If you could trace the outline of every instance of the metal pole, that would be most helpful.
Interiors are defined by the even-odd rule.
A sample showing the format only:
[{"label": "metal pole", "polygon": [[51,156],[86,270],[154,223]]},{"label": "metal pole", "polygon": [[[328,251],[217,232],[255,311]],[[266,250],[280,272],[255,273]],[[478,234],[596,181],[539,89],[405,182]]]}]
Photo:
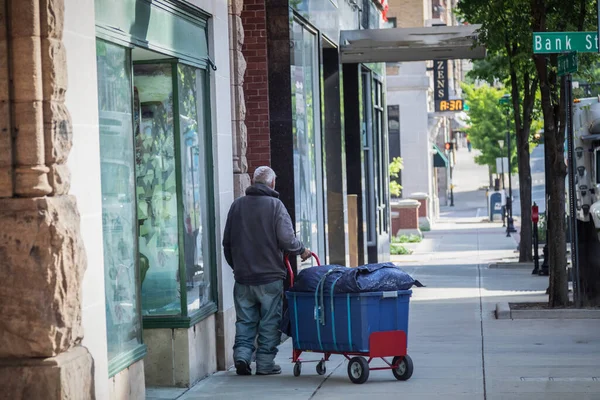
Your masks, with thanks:
[{"label": "metal pole", "polygon": [[503,191],[505,188],[504,180],[505,182],[504,175],[505,172],[504,169],[503,157],[501,157],[501,168],[502,184]]},{"label": "metal pole", "polygon": [[449,154],[451,162],[450,165],[450,207],[454,207],[453,181],[453,177],[454,159],[454,154],[452,150],[450,150]]},{"label": "metal pole", "polygon": [[575,170],[573,132],[573,115],[572,82],[571,74],[568,74],[563,81],[565,84],[565,92],[567,104],[566,110],[567,114],[567,139],[568,161],[568,179],[569,191],[568,191],[570,207],[571,249],[571,255],[572,271],[574,272],[573,285],[574,302],[577,307],[580,307],[581,298],[580,287],[579,262],[578,234],[577,229],[577,210],[575,188]]},{"label": "metal pole", "polygon": [[505,203],[502,209],[502,216],[503,226],[501,227],[506,227],[506,223],[507,215],[506,216],[507,210],[506,195],[504,181],[504,166],[503,157],[501,157],[501,170],[502,184],[502,188],[504,192],[505,199]]},{"label": "metal pole", "polygon": [[[533,247],[534,257],[533,255],[534,263],[534,269],[532,272],[533,276],[539,274],[539,244],[538,227],[538,223],[537,221],[533,223]],[[533,205],[536,206],[536,204],[534,201]]]},{"label": "metal pole", "polygon": [[507,225],[507,238],[513,232],[517,232],[513,225],[512,204],[512,190],[511,167],[511,144],[510,131],[509,114],[509,110],[507,107],[507,130],[508,156],[508,167],[509,189],[509,195],[507,199],[507,210],[508,214]]}]

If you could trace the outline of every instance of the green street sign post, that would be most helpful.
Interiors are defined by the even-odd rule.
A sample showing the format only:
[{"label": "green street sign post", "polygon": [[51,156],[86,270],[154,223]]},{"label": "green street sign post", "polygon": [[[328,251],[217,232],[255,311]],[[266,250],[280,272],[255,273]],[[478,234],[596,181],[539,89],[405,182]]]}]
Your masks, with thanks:
[{"label": "green street sign post", "polygon": [[556,53],[579,52],[598,53],[598,32],[533,32],[533,50],[534,54],[547,54]]},{"label": "green street sign post", "polygon": [[574,53],[562,54],[558,56],[558,75],[560,76],[572,73],[577,72],[578,68],[578,64],[577,53],[573,52]]}]

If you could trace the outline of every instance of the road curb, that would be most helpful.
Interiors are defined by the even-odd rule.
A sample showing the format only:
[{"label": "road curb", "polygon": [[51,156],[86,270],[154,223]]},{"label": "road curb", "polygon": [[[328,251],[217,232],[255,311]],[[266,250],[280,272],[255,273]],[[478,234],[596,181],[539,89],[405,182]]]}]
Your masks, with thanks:
[{"label": "road curb", "polygon": [[495,263],[490,263],[487,268],[494,269],[533,269],[535,263],[531,262],[497,262]]},{"label": "road curb", "polygon": [[511,311],[508,302],[504,302],[502,303],[497,303],[496,305],[495,316],[496,314],[496,319],[511,319]]},{"label": "road curb", "polygon": [[579,319],[600,319],[600,310],[590,309],[546,309],[512,310],[507,302],[503,302],[501,303],[497,303],[495,313],[496,319]]}]

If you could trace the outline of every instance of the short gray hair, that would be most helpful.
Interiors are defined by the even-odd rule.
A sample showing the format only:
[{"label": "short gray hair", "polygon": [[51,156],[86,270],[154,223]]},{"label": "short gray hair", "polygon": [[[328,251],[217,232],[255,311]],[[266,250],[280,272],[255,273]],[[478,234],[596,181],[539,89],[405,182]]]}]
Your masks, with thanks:
[{"label": "short gray hair", "polygon": [[268,185],[272,185],[276,179],[276,175],[274,171],[270,167],[266,166],[258,166],[254,172],[253,178],[255,183],[260,183]]}]

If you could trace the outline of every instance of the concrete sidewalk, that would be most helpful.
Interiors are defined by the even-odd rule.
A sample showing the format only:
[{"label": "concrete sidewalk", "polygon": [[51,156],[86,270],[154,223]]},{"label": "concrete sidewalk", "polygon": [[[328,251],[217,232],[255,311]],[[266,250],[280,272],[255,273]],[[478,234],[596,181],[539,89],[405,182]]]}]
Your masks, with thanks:
[{"label": "concrete sidewalk", "polygon": [[[493,314],[496,303],[502,301],[544,301],[547,278],[530,275],[530,270],[488,269],[488,264],[513,252],[514,244],[510,238],[506,238],[497,224],[482,223],[448,224],[442,220],[428,235],[432,241],[432,251],[414,255],[418,259],[400,266],[428,287],[414,289],[411,305],[409,329],[409,352],[415,364],[414,376],[407,382],[396,381],[390,371],[372,371],[368,382],[362,385],[351,384],[347,375],[347,362],[341,357],[333,357],[327,366],[328,374],[319,377],[314,370],[315,364],[304,364],[301,377],[293,377],[291,360],[291,344],[289,340],[281,346],[278,361],[283,369],[282,375],[265,377],[254,376],[240,377],[232,371],[218,373],[202,381],[188,391],[148,389],[148,398],[153,399],[301,399],[363,399],[371,395],[384,399],[394,399],[401,395],[405,399],[487,399],[491,400],[508,399],[600,399],[600,320],[496,320]],[[320,355],[307,353],[306,359],[318,359]]]},{"label": "concrete sidewalk", "polygon": [[[600,400],[600,320],[496,320],[494,316],[495,305],[499,302],[545,301],[548,278],[530,275],[531,270],[488,268],[489,263],[514,257],[515,244],[512,238],[507,238],[500,224],[484,223],[477,215],[477,210],[485,206],[485,195],[477,187],[485,173],[463,154],[457,167],[456,180],[455,207],[443,209],[443,218],[436,222],[412,255],[394,257],[394,261],[428,287],[414,289],[411,301],[408,339],[410,355],[414,362],[414,373],[410,381],[398,382],[389,371],[372,371],[368,381],[362,385],[351,384],[347,375],[347,363],[343,357],[333,357],[327,366],[327,374],[320,377],[314,370],[315,364],[304,364],[301,377],[293,377],[290,339],[282,345],[277,360],[284,370],[280,376],[237,376],[234,371],[220,372],[205,379],[189,389],[147,389],[148,399],[287,399],[363,399],[375,396],[380,399],[451,400]],[[318,359],[320,355],[307,353],[305,359]]]}]

